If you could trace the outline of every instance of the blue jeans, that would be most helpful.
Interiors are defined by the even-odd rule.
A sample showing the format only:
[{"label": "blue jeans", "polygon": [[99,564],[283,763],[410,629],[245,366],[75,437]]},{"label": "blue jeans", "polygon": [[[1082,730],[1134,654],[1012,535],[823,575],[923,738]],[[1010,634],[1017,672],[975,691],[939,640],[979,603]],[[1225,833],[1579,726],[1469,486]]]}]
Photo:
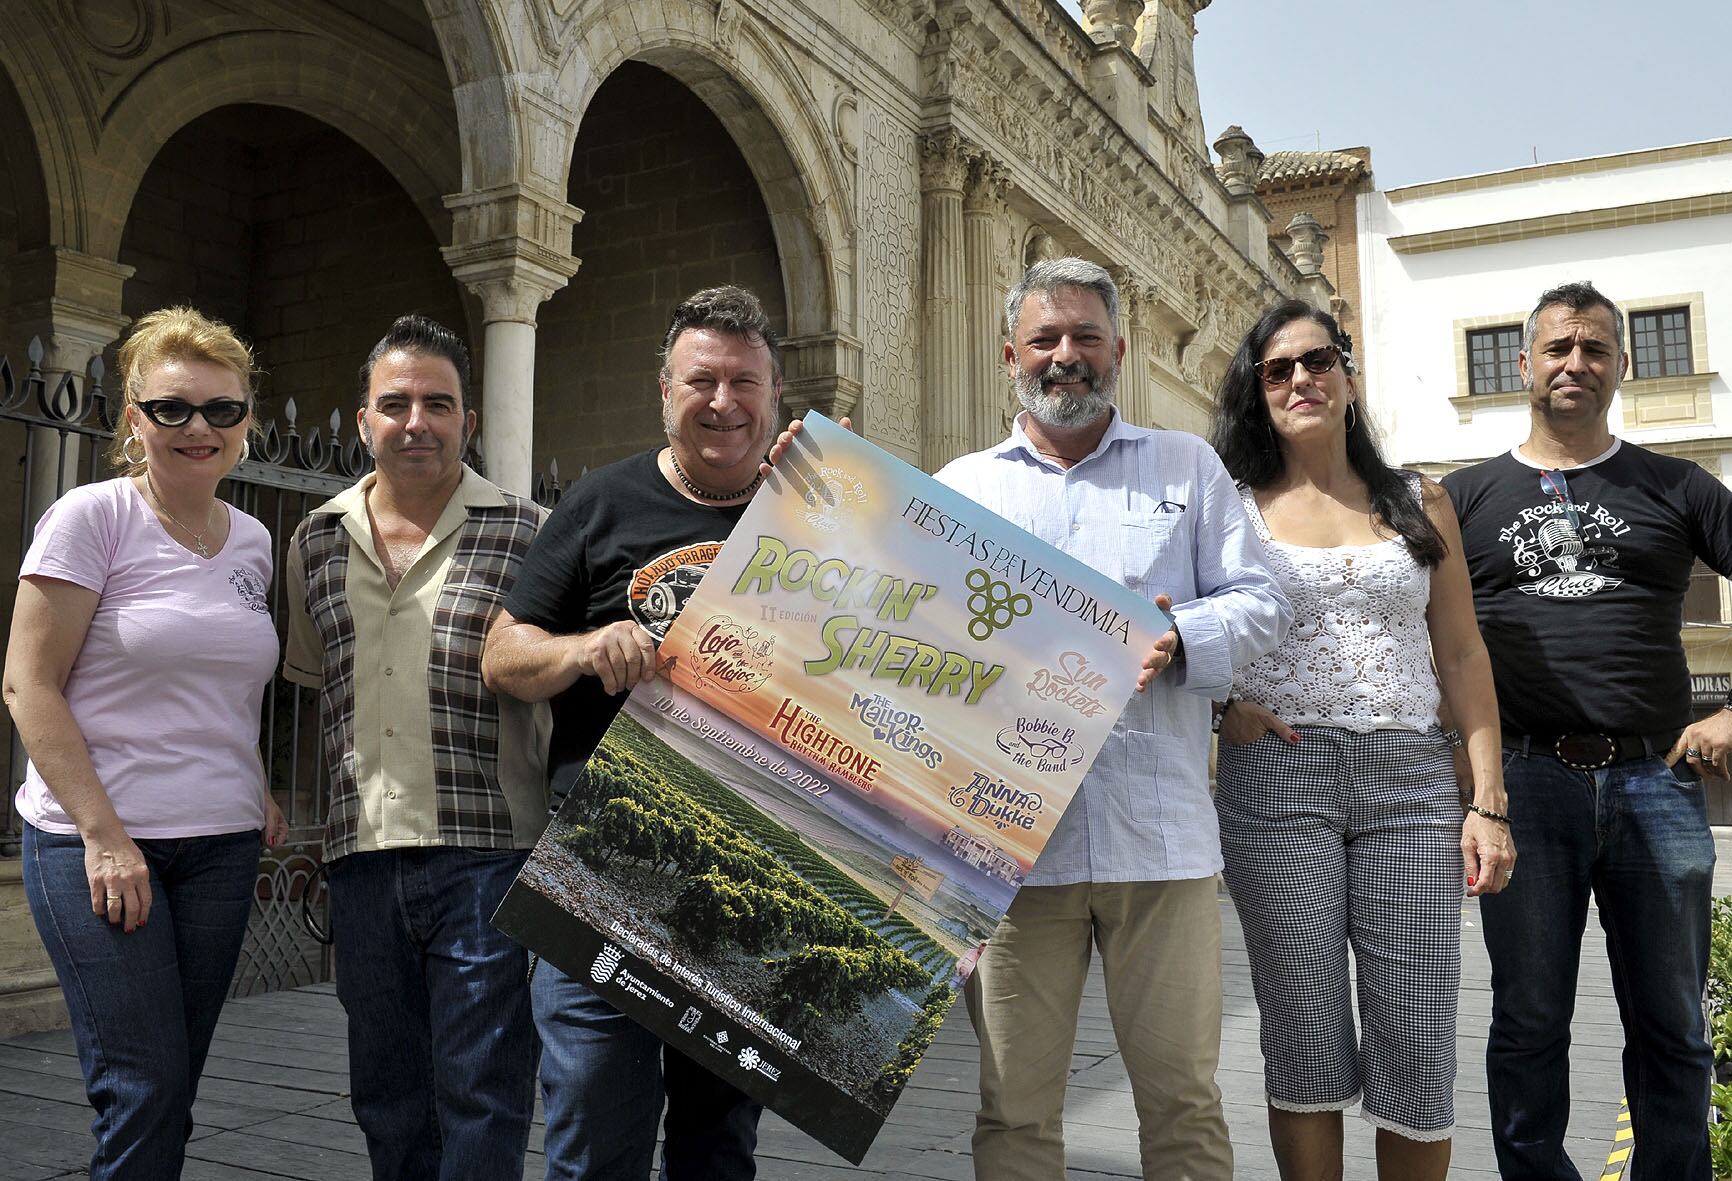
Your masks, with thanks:
[{"label": "blue jeans", "polygon": [[1570,1109],[1568,1054],[1581,944],[1590,890],[1597,902],[1625,1036],[1623,1070],[1635,1141],[1630,1181],[1709,1181],[1706,1125],[1712,1056],[1706,1041],[1701,1005],[1708,957],[1711,884],[1715,854],[1699,780],[1681,761],[1675,772],[1654,756],[1591,772],[1572,771],[1550,755],[1505,749],[1505,770],[1520,881],[1479,901],[1484,935],[1492,966],[1493,1007],[1486,1059],[1493,1135],[1501,1175],[1510,1179],[1576,1179],[1580,1175],[1562,1148]]},{"label": "blue jeans", "polygon": [[543,960],[537,964],[532,987],[537,1026],[543,1041],[542,1080],[548,1181],[639,1181],[649,1175],[665,1095],[667,1111],[661,1178],[665,1181],[751,1181],[756,1171],[754,1156],[761,1107],[725,1081],[663,1044],[654,1034],[617,1011],[591,989]]},{"label": "blue jeans", "polygon": [[527,951],[492,926],[489,920],[527,857],[527,851],[428,847],[350,854],[331,863],[329,871],[337,992],[348,1016],[352,1108],[366,1138],[375,1180],[521,1178],[533,1110],[537,1047],[529,1001]]},{"label": "blue jeans", "polygon": [[135,841],[148,865],[152,905],[147,923],[129,935],[92,911],[81,837],[44,832],[26,823],[23,842],[23,879],[32,915],[63,989],[89,1099],[96,1113],[91,1128],[97,1140],[88,1175],[95,1178],[178,1178],[192,1124],[191,1109],[206,1056],[235,968],[251,911],[260,853],[260,834],[257,830],[215,836]]}]

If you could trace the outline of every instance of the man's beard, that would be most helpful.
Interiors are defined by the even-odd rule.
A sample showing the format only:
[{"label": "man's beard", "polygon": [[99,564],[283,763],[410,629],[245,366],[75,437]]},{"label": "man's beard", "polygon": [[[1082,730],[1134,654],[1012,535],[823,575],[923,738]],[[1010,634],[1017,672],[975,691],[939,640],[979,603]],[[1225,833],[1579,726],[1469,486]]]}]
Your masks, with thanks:
[{"label": "man's beard", "polygon": [[[1032,417],[1045,426],[1063,429],[1074,429],[1094,423],[1113,406],[1120,367],[1116,359],[1106,374],[1100,375],[1084,360],[1068,366],[1053,363],[1038,374],[1028,373],[1018,362],[1014,383],[1019,402]],[[1086,394],[1074,395],[1055,392],[1046,388],[1046,383],[1087,380],[1091,386]]]}]

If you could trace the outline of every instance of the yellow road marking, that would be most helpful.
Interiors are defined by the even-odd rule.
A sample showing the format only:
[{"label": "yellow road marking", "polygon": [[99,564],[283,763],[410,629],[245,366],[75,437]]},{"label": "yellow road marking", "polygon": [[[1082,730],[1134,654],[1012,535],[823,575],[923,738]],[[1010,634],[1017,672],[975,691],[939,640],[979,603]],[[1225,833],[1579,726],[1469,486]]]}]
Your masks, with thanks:
[{"label": "yellow road marking", "polygon": [[1634,1145],[1633,1129],[1630,1125],[1630,1115],[1627,1098],[1623,1096],[1618,1121],[1619,1125],[1615,1132],[1613,1149],[1610,1153],[1600,1181],[1619,1181],[1623,1176]]}]

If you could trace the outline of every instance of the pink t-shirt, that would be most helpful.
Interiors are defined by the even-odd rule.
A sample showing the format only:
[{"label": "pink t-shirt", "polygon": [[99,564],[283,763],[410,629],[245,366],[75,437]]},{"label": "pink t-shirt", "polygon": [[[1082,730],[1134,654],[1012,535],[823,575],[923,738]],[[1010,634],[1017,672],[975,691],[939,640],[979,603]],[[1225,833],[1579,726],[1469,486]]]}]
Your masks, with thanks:
[{"label": "pink t-shirt", "polygon": [[[100,593],[99,602],[63,692],[85,739],[97,774],[130,837],[171,838],[238,832],[263,827],[264,773],[259,750],[262,698],[277,661],[278,643],[266,600],[272,574],[271,539],[260,521],[228,505],[231,531],[222,550],[205,560],[173,541],[129,478],[76,487],[51,506],[39,522],[19,573],[65,580]],[[18,813],[41,830],[66,835],[77,831],[32,763],[17,796]]]}]

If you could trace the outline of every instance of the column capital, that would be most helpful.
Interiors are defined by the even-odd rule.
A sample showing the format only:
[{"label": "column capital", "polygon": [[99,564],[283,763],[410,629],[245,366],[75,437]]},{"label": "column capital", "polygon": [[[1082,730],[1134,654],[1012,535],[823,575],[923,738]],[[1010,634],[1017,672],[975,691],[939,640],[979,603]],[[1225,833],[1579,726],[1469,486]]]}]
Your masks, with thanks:
[{"label": "column capital", "polygon": [[1004,166],[984,152],[980,152],[969,159],[964,194],[964,209],[966,213],[988,216],[996,218],[1002,215],[1005,195],[1009,187],[1008,172]]},{"label": "column capital", "polygon": [[920,165],[922,190],[926,192],[963,192],[971,160],[977,153],[977,149],[964,137],[952,129],[945,129],[940,131],[922,134],[920,138]]},{"label": "column capital", "polygon": [[1130,325],[1147,326],[1149,319],[1150,305],[1155,295],[1154,286],[1130,267],[1116,266],[1107,268],[1119,292],[1121,315]]},{"label": "column capital", "polygon": [[10,294],[13,300],[9,321],[23,340],[33,335],[41,338],[45,349],[44,368],[78,371],[117,338],[131,320],[120,311],[122,284],[134,274],[134,267],[58,245],[51,245],[18,254],[11,262]]},{"label": "column capital", "polygon": [[519,184],[509,184],[490,189],[449,195],[443,201],[453,214],[453,244],[440,251],[454,276],[482,300],[485,322],[512,321],[534,325],[537,306],[567,284],[581,262],[570,254],[571,230],[584,214],[581,209]]}]

